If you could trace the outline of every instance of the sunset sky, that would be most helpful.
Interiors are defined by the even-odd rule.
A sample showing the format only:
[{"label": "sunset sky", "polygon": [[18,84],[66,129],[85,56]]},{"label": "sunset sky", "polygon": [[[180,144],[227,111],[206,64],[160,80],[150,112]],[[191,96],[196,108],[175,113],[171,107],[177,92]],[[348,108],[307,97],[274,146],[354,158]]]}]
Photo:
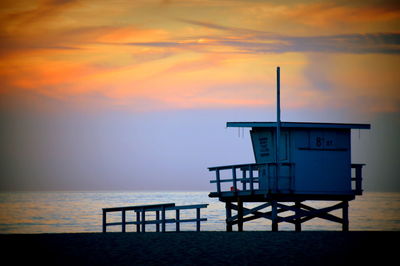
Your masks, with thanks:
[{"label": "sunset sky", "polygon": [[371,123],[371,131],[353,132],[353,162],[366,162],[366,187],[370,190],[400,190],[398,168],[400,153],[400,17],[400,4],[396,1],[348,1],[176,0],[167,1],[151,0],[16,1],[2,0],[0,4],[0,71],[1,173],[0,190],[210,190],[208,182],[212,177],[206,167],[227,164],[254,162],[248,133],[225,128],[225,121],[273,121],[275,116],[275,69],[281,66],[282,121],[295,121]]}]

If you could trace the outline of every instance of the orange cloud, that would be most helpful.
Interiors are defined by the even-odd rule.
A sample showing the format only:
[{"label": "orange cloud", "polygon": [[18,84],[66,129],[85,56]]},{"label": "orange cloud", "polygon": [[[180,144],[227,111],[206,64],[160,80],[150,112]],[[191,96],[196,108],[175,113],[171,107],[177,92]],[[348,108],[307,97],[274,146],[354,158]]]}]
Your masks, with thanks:
[{"label": "orange cloud", "polygon": [[379,32],[398,32],[400,15],[400,6],[397,1],[292,1],[288,3],[280,1],[270,1],[266,2],[256,2],[249,5],[246,3],[234,9],[241,27],[250,27],[254,29],[279,32],[283,34],[298,35],[306,36],[311,35],[344,34],[358,32],[358,33]]},{"label": "orange cloud", "polygon": [[165,30],[159,29],[140,29],[132,27],[116,27],[115,29],[105,32],[99,36],[96,40],[97,42],[114,43],[138,42],[143,42],[156,41],[165,40],[170,35]]},{"label": "orange cloud", "polygon": [[[395,66],[399,56],[399,32],[389,32],[398,25],[399,15],[398,9],[362,4],[356,6],[349,4],[305,3],[286,5],[279,3],[256,2],[250,8],[247,1],[224,2],[221,7],[213,1],[205,1],[200,4],[196,1],[173,2],[163,5],[158,2],[132,1],[122,1],[118,8],[106,1],[100,1],[90,5],[86,2],[45,1],[25,6],[13,2],[0,11],[0,35],[1,41],[0,60],[1,96],[17,98],[29,93],[63,101],[86,101],[95,105],[97,101],[110,106],[123,106],[137,110],[181,108],[196,108],[274,105],[275,67],[279,64],[282,68],[282,96],[287,108],[352,105],[355,101],[358,109],[364,105],[360,99],[369,101],[367,111],[398,110],[400,99],[396,96],[398,81],[395,70],[380,73],[379,77],[372,74],[376,71],[374,62],[379,62],[387,69]],[[384,53],[390,53],[394,61],[388,60]],[[108,10],[102,17],[96,12]],[[187,11],[196,9],[196,13],[191,14]]]},{"label": "orange cloud", "polygon": [[368,23],[369,28],[364,30],[374,30],[373,25],[380,22],[396,21],[396,20],[400,19],[400,7],[394,8],[392,6],[378,5],[379,6],[371,5],[360,6],[342,5],[338,3],[330,2],[321,2],[323,3],[301,4],[297,5],[292,8],[288,8],[283,12],[289,19],[297,21],[304,24],[319,28],[331,28],[342,27],[345,25],[349,25],[353,31],[356,27],[360,27],[360,23]]},{"label": "orange cloud", "polygon": [[40,1],[35,2],[31,1],[17,1],[17,3],[14,1],[3,3],[3,8],[0,14],[0,22],[2,29],[7,32],[20,31],[25,31],[28,29],[39,26],[41,24],[47,23],[53,19],[67,9],[74,6],[78,5],[78,0],[59,1],[55,0],[44,0]]}]

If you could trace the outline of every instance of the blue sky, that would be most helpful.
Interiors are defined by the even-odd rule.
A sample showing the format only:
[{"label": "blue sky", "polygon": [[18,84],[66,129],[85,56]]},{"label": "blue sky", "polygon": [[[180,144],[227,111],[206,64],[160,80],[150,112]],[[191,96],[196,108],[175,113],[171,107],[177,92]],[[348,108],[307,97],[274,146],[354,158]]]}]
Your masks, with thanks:
[{"label": "blue sky", "polygon": [[400,115],[399,70],[400,56],[400,5],[395,1],[280,1],[179,1],[108,1],[62,1],[47,0],[43,1],[2,1],[0,12],[0,75],[1,169],[0,190],[209,190],[214,188],[207,182],[213,177],[205,168],[217,165],[254,162],[248,131],[240,138],[236,129],[225,129],[226,121],[275,121],[275,68],[281,66],[282,100],[282,121],[371,123],[373,129],[353,135],[353,162],[367,163],[365,173],[367,190],[383,190],[400,191],[398,170]]}]

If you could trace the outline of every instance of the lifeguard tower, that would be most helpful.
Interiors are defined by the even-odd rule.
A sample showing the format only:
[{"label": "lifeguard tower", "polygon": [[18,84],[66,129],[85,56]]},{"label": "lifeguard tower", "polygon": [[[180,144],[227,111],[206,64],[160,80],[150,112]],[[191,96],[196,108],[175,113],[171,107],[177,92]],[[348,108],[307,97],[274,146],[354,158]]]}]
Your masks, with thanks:
[{"label": "lifeguard tower", "polygon": [[[295,231],[301,231],[301,223],[317,217],[342,224],[342,231],[348,231],[349,227],[348,214],[348,202],[355,199],[355,195],[362,195],[362,168],[364,164],[351,164],[351,129],[371,129],[369,124],[314,123],[294,122],[280,122],[280,70],[278,66],[277,71],[277,122],[228,122],[226,127],[251,128],[250,133],[256,163],[213,167],[208,170],[215,172],[216,179],[209,182],[216,184],[216,192],[211,192],[208,197],[217,197],[220,201],[225,202],[226,210],[226,231],[232,231],[233,225],[238,224],[238,231],[242,231],[244,222],[260,218],[272,220],[272,231],[278,231],[278,223],[285,222],[295,224]],[[336,202],[331,206],[319,209],[304,204],[307,200]],[[250,209],[243,207],[244,202],[259,202],[260,206]],[[342,208],[342,217],[337,217],[328,212]],[[292,215],[280,216],[278,214],[291,211]],[[263,208],[270,210],[262,212]],[[233,215],[232,210],[237,212]]]}]

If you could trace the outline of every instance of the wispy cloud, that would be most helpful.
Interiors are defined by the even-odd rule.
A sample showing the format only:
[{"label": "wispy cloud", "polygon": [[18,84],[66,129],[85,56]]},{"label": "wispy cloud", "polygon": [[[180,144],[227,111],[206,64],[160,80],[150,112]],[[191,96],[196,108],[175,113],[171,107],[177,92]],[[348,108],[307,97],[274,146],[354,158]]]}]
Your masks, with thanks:
[{"label": "wispy cloud", "polygon": [[256,30],[237,27],[232,27],[220,25],[215,23],[185,19],[177,19],[178,21],[189,24],[195,25],[212,29],[225,31],[237,33],[250,34],[274,35],[274,33],[270,32]]},{"label": "wispy cloud", "polygon": [[[333,35],[327,36],[313,36],[309,37],[287,36],[283,36],[279,39],[282,41],[287,41],[288,45],[281,50],[297,51],[300,52],[328,52],[335,53],[339,52],[350,53],[400,53],[400,33],[376,33],[360,34],[356,33],[354,34]],[[277,48],[278,52],[281,49]]]},{"label": "wispy cloud", "polygon": [[292,36],[262,31],[224,26],[213,23],[200,22],[191,20],[179,20],[183,22],[199,26],[210,28],[229,33],[231,35],[206,36],[193,36],[186,40],[157,42],[134,42],[122,43],[126,45],[160,47],[170,47],[183,48],[187,49],[196,46],[212,48],[222,46],[233,48],[240,53],[273,53],[296,52],[314,52],[337,53],[353,53],[357,54],[372,53],[395,54],[400,53],[400,33],[368,33],[364,34],[358,33],[351,34],[307,36]]},{"label": "wispy cloud", "polygon": [[[280,1],[211,1],[184,0],[170,1],[134,1],[122,0],[116,5],[108,1],[82,1],[50,0],[38,1],[23,0],[0,4],[0,63],[1,93],[20,95],[29,92],[60,100],[90,97],[103,100],[108,99],[110,104],[122,104],[152,108],[200,107],[271,104],[257,99],[268,99],[265,87],[273,86],[265,76],[265,69],[281,64],[290,78],[288,82],[292,90],[288,101],[294,106],[311,104],[317,98],[329,98],[326,93],[338,92],[339,83],[334,80],[350,83],[361,68],[370,70],[359,74],[357,84],[352,84],[352,90],[360,94],[366,93],[362,88],[371,83],[367,94],[378,101],[383,96],[374,94],[373,89],[384,82],[389,100],[396,99],[398,82],[395,78],[398,74],[385,70],[386,76],[374,77],[375,83],[359,78],[375,72],[374,64],[358,61],[357,57],[379,58],[381,65],[389,64],[392,68],[398,64],[389,58],[397,58],[400,53],[400,33],[397,26],[400,13],[395,3],[381,6],[374,1],[333,1],[328,4],[320,1],[291,1],[284,3]],[[344,72],[335,72],[350,62],[360,62],[354,68]],[[338,56],[348,59],[339,63],[335,61]],[[329,62],[322,67],[320,62],[322,57]],[[323,105],[328,101],[319,100]]]},{"label": "wispy cloud", "polygon": [[36,24],[41,23],[45,23],[48,19],[53,17],[63,12],[64,10],[69,8],[78,4],[79,0],[45,0],[38,3],[31,8],[22,11],[10,13],[3,17],[1,23],[7,23],[11,26],[16,27],[30,27]]}]

